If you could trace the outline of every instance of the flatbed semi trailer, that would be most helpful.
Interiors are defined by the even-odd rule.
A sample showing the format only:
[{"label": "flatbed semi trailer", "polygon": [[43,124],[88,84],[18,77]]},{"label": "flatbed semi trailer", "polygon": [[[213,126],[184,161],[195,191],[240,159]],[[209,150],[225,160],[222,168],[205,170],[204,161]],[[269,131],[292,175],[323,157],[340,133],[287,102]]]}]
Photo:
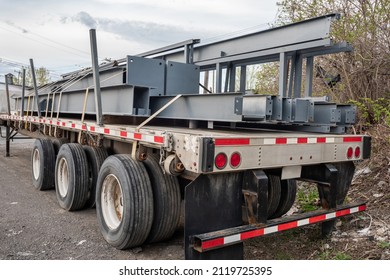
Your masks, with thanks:
[{"label": "flatbed semi trailer", "polygon": [[[311,85],[314,56],[351,50],[349,45],[341,43],[335,44],[328,38],[331,22],[339,17],[336,13],[302,22],[196,47],[198,40],[192,40],[155,51],[128,57],[109,65],[98,66],[95,60],[93,68],[66,75],[60,80],[15,98],[15,108],[0,116],[1,121],[7,129],[7,142],[17,133],[37,138],[32,149],[31,161],[33,185],[39,190],[55,189],[60,207],[72,211],[96,206],[98,224],[105,241],[120,250],[169,239],[176,230],[184,202],[185,259],[243,259],[243,241],[249,239],[310,224],[321,222],[324,236],[332,230],[335,218],[366,210],[366,203],[343,204],[355,171],[354,162],[369,158],[371,147],[370,137],[345,133],[355,120],[356,109],[352,106],[335,104],[326,99],[311,96]],[[275,95],[245,95],[245,66],[262,62],[279,61],[279,93]],[[297,179],[317,183],[322,210],[285,216],[294,203],[297,189]],[[200,72],[214,70],[217,77],[216,94],[194,94],[194,90],[199,90]],[[306,61],[305,89],[302,93],[302,64]],[[240,69],[240,94],[236,92],[237,70]],[[92,57],[97,56],[95,43],[92,39]],[[224,73],[225,90],[221,90]],[[94,95],[94,99],[88,98],[90,90]]]}]

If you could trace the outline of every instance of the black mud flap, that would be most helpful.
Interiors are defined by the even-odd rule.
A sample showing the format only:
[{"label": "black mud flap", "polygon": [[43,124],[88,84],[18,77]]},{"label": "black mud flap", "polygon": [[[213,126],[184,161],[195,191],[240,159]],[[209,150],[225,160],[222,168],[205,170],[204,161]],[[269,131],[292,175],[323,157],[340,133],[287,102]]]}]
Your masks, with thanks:
[{"label": "black mud flap", "polygon": [[[335,209],[337,206],[342,205],[350,187],[354,173],[355,167],[353,162],[341,162],[343,163],[325,164],[314,166],[303,167],[301,177],[303,179],[316,182],[318,189],[320,201],[323,209]],[[335,220],[333,220],[322,223],[322,236],[325,237],[329,235],[334,228]]]},{"label": "black mud flap", "polygon": [[186,187],[185,192],[185,226],[184,230],[185,236],[185,259],[195,260],[243,259],[243,244],[241,243],[215,250],[202,253],[194,250],[192,246],[193,242],[189,239],[194,235],[221,230],[242,225],[242,173],[230,173],[228,174],[217,174],[201,175]]}]

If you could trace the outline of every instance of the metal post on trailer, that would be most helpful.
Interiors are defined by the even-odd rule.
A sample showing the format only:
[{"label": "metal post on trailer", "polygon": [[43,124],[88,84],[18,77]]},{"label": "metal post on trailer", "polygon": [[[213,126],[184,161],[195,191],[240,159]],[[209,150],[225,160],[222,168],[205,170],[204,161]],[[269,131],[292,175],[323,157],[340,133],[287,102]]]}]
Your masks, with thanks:
[{"label": "metal post on trailer", "polygon": [[[6,157],[9,157],[10,155],[10,122],[8,119],[6,127]],[[7,111],[9,117],[11,114],[10,97],[9,92],[9,88],[8,81],[9,75],[7,74],[5,78],[6,93],[7,103]]]},{"label": "metal post on trailer", "polygon": [[41,117],[41,113],[39,105],[39,100],[37,84],[34,65],[33,59],[30,59],[30,63],[32,78],[34,87],[36,103],[37,105],[37,111],[39,119]]},{"label": "metal post on trailer", "polygon": [[21,99],[22,97],[21,104],[21,117],[25,116],[24,115],[24,106],[25,90],[25,82],[26,70],[24,67],[22,70],[22,94]]},{"label": "metal post on trailer", "polygon": [[6,94],[7,102],[7,112],[9,116],[11,113],[10,98],[9,89],[9,85],[8,81],[9,77],[9,75],[8,73],[5,77]]},{"label": "metal post on trailer", "polygon": [[91,48],[92,66],[93,74],[94,86],[94,90],[96,115],[96,119],[97,125],[101,126],[103,124],[102,121],[102,104],[101,97],[100,82],[99,71],[98,54],[97,49],[96,30],[94,29],[90,29],[90,40]]}]

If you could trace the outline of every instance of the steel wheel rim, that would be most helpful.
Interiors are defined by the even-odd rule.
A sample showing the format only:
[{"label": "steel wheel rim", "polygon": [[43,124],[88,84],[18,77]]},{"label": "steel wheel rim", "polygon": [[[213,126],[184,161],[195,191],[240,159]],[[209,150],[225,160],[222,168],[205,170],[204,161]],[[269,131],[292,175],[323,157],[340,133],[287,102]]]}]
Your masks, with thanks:
[{"label": "steel wheel rim", "polygon": [[104,220],[106,224],[110,229],[114,230],[118,228],[121,223],[123,216],[123,195],[122,188],[120,182],[116,176],[110,173],[104,180],[102,185],[101,198],[101,207]]},{"label": "steel wheel rim", "polygon": [[69,177],[68,166],[67,162],[65,158],[61,158],[58,165],[58,178],[57,182],[59,194],[62,196],[60,197],[65,197],[68,192],[69,184]]},{"label": "steel wheel rim", "polygon": [[40,165],[41,167],[40,160],[40,153],[38,149],[34,149],[33,154],[33,158],[32,163],[33,161],[33,175],[35,180],[38,180],[40,175]]}]

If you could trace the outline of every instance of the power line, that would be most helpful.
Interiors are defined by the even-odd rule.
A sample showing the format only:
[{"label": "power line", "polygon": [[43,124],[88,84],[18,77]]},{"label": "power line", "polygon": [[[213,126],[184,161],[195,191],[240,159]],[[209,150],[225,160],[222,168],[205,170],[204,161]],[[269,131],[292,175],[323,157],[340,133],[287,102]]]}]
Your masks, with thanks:
[{"label": "power line", "polygon": [[69,50],[63,49],[60,48],[47,43],[30,37],[24,36],[21,34],[17,32],[10,30],[6,28],[3,27],[5,26],[0,26],[0,29],[4,30],[8,32],[10,32],[23,38],[26,39],[36,42],[40,44],[42,44],[59,50],[65,52],[78,56],[83,57],[85,57],[85,55],[82,55]]},{"label": "power line", "polygon": [[5,22],[6,23],[11,26],[23,31],[23,33],[30,34],[34,35],[48,41],[58,45],[65,48],[71,49],[84,54],[85,55],[89,56],[90,54],[89,52],[75,48],[59,42],[53,40],[47,37],[41,35],[37,33],[27,29],[21,26],[17,25],[13,23]]}]

